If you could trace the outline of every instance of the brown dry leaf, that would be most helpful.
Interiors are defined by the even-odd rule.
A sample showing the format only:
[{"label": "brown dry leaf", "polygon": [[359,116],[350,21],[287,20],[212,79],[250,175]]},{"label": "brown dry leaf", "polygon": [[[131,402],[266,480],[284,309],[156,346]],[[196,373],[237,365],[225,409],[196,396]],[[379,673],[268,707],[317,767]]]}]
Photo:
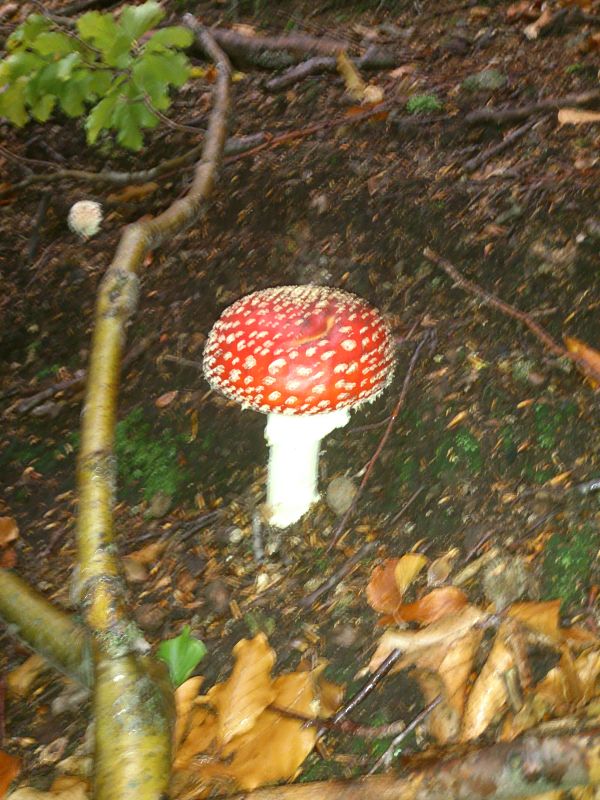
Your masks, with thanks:
[{"label": "brown dry leaf", "polygon": [[396,565],[394,575],[397,588],[402,599],[405,592],[428,562],[428,558],[424,555],[420,553],[407,553],[400,558]]},{"label": "brown dry leaf", "polygon": [[461,741],[465,742],[479,737],[487,728],[499,712],[505,708],[508,698],[505,677],[505,673],[514,666],[514,657],[512,651],[507,644],[502,625],[499,630],[487,660],[475,682],[467,700],[461,728]]},{"label": "brown dry leaf", "polygon": [[318,698],[320,705],[320,717],[327,718],[334,715],[340,707],[343,701],[345,693],[345,685],[336,684],[320,676],[316,682]]},{"label": "brown dry leaf", "polygon": [[7,674],[7,687],[10,694],[19,697],[26,697],[34,683],[41,674],[49,668],[47,662],[40,656],[35,654],[30,657],[18,667]]},{"label": "brown dry leaf", "polygon": [[7,569],[12,569],[16,565],[17,559],[17,554],[15,548],[4,549],[0,554],[0,567]]},{"label": "brown dry leaf", "polygon": [[[580,359],[578,366],[590,382],[594,389],[598,389],[600,385],[598,378],[600,375],[600,352],[590,347],[580,340],[574,337],[563,336],[563,338],[568,351]],[[598,117],[600,120],[600,113]]]},{"label": "brown dry leaf", "polygon": [[347,93],[353,100],[362,101],[365,96],[365,90],[367,85],[360,75],[357,69],[346,53],[342,51],[338,53],[336,61],[338,70],[344,81]]},{"label": "brown dry leaf", "polygon": [[584,109],[572,108],[566,108],[558,110],[558,116],[557,114],[559,125],[570,124],[576,125],[600,122],[600,112],[590,111]]},{"label": "brown dry leaf", "polygon": [[455,561],[459,554],[459,549],[455,547],[450,549],[448,552],[434,560],[427,569],[427,586],[437,586],[445,582],[448,578],[453,568]]},{"label": "brown dry leaf", "polygon": [[456,711],[448,702],[441,675],[426,670],[416,668],[412,674],[417,681],[425,699],[428,704],[434,701],[439,696],[443,697],[441,702],[433,708],[428,716],[425,724],[430,735],[435,739],[438,744],[446,744],[456,740],[460,729],[460,718]]},{"label": "brown dry leaf", "polygon": [[524,602],[512,604],[506,611],[509,616],[517,620],[528,628],[549,638],[559,645],[563,639],[563,633],[560,628],[559,616],[561,601],[558,600],[539,602]]},{"label": "brown dry leaf", "polygon": [[0,751],[0,800],[4,797],[11,783],[18,775],[20,771],[20,759],[10,755],[1,750]]},{"label": "brown dry leaf", "polygon": [[527,39],[534,40],[538,38],[542,30],[552,21],[554,14],[552,8],[548,5],[542,12],[538,19],[524,28],[523,32]]},{"label": "brown dry leaf", "polygon": [[401,602],[402,598],[397,586],[395,576],[395,569],[399,559],[395,558],[387,560],[374,568],[366,588],[367,600],[370,606],[377,612],[387,614],[393,614]]},{"label": "brown dry leaf", "polygon": [[168,407],[177,397],[180,391],[177,390],[172,390],[162,395],[155,400],[155,406],[160,409]]},{"label": "brown dry leaf", "polygon": [[188,732],[176,751],[173,766],[174,770],[188,769],[196,756],[202,755],[205,762],[209,759],[207,754],[212,752],[215,759],[216,744],[219,731],[217,716],[212,709],[207,706],[195,706],[188,718]]},{"label": "brown dry leaf", "polygon": [[159,559],[167,544],[166,539],[151,543],[140,549],[128,554],[124,557],[130,560],[146,566],[154,566]]},{"label": "brown dry leaf", "polygon": [[[313,749],[317,736],[317,726],[306,726],[304,722],[283,715],[275,711],[266,710],[256,721],[252,729],[230,741],[224,751],[225,757],[234,755],[227,771],[235,780],[240,789],[250,791],[262,785],[293,779],[300,766]],[[293,711],[315,719],[318,704],[315,700],[314,676],[309,672],[298,672],[276,678],[273,683],[276,693],[273,706]]]},{"label": "brown dry leaf", "polygon": [[408,63],[400,66],[396,68],[389,73],[389,77],[394,79],[402,77],[406,75],[413,74],[417,69],[417,63]]},{"label": "brown dry leaf", "polygon": [[[368,671],[375,671],[386,658],[395,650],[413,654],[421,650],[439,645],[449,647],[467,634],[486,618],[486,613],[474,606],[468,605],[457,613],[443,618],[418,631],[388,631],[383,635],[375,652],[368,666]],[[416,663],[415,656],[411,659]]]},{"label": "brown dry leaf", "polygon": [[467,605],[468,599],[464,592],[457,587],[447,586],[434,589],[426,595],[417,601],[409,604],[400,605],[396,612],[397,616],[407,622],[416,622],[425,626],[450,614],[454,614]]},{"label": "brown dry leaf", "polygon": [[506,11],[506,17],[508,22],[513,22],[522,19],[535,19],[537,15],[537,11],[535,10],[534,3],[529,2],[529,0],[520,0],[522,1],[511,4]]},{"label": "brown dry leaf", "polygon": [[211,689],[207,696],[209,701],[217,711],[219,727],[219,739],[221,744],[226,744],[235,736],[239,736],[253,727],[257,718],[274,699],[275,691],[271,677],[271,672],[275,659],[275,653],[270,647],[266,637],[262,632],[252,639],[239,641],[233,649],[235,663],[231,676],[225,683]]},{"label": "brown dry leaf", "polygon": [[6,546],[17,539],[19,535],[19,527],[14,517],[4,516],[0,518],[0,549]]},{"label": "brown dry leaf", "polygon": [[173,744],[175,751],[190,727],[189,725],[192,708],[200,687],[204,679],[201,675],[190,678],[174,690],[174,695],[176,714],[176,722],[174,731]]},{"label": "brown dry leaf", "polygon": [[86,800],[89,796],[89,791],[87,782],[80,778],[75,776],[59,776],[53,783],[49,791],[47,792],[28,787],[21,788],[8,796],[6,800]]},{"label": "brown dry leaf", "polygon": [[107,201],[111,203],[122,203],[133,202],[141,200],[153,193],[158,189],[158,184],[154,182],[149,182],[141,185],[130,185],[117,192],[108,194]]}]

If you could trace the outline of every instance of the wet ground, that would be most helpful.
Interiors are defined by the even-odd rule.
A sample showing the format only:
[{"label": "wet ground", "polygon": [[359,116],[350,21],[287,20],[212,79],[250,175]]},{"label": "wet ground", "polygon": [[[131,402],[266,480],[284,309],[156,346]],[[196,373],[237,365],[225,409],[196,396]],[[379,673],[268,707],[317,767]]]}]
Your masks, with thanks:
[{"label": "wet ground", "polygon": [[[261,630],[267,633],[282,666],[326,656],[333,679],[352,683],[377,640],[376,616],[366,603],[365,588],[371,569],[382,557],[399,555],[417,545],[433,558],[457,546],[460,564],[493,544],[526,563],[528,597],[562,597],[564,616],[586,618],[598,575],[598,493],[580,494],[575,487],[599,476],[598,396],[573,366],[549,353],[523,327],[459,289],[421,254],[429,245],[487,290],[534,316],[558,342],[568,333],[600,349],[599,303],[598,126],[557,126],[554,114],[543,115],[524,138],[472,174],[462,164],[511,128],[469,127],[462,122],[462,110],[581,92],[597,85],[592,57],[572,41],[583,33],[577,26],[533,42],[523,40],[519,25],[507,25],[505,3],[478,17],[469,7],[420,19],[411,7],[379,10],[336,6],[313,18],[309,31],[359,37],[384,21],[411,35],[379,33],[389,47],[411,50],[416,71],[401,79],[442,101],[446,120],[404,130],[402,106],[382,121],[346,125],[226,166],[205,218],[154,255],[142,276],[141,305],[128,330],[128,349],[144,342],[143,353],[124,371],[116,443],[120,473],[116,518],[121,552],[127,554],[159,540],[166,545],[156,562],[130,575],[132,611],[153,644],[176,634],[186,622],[209,648],[201,670],[211,679],[228,671],[232,644]],[[95,291],[125,223],[165,208],[185,187],[188,175],[177,175],[137,204],[109,198],[111,191],[73,183],[53,184],[34,259],[24,259],[42,195],[30,187],[2,208],[2,383],[4,418],[0,464],[3,486],[1,513],[17,518],[21,534],[14,550],[15,568],[57,603],[69,606],[68,585],[74,559],[74,473],[81,396],[64,393],[34,415],[15,412],[17,401],[86,367]],[[394,410],[416,341],[427,330],[432,339],[421,353],[402,409],[337,547],[327,550],[340,519],[324,500],[279,539],[279,548],[260,564],[255,557],[257,511],[264,500],[266,452],[263,415],[242,411],[209,391],[200,370],[203,342],[212,324],[229,302],[254,289],[297,283],[327,284],[356,292],[384,311],[397,338],[397,368],[393,382],[379,400],[353,414],[351,424],[326,437],[321,462],[321,489],[343,475],[357,486]],[[236,86],[232,133],[279,132],[344,113],[343,85],[332,75],[310,78],[278,96],[262,91],[263,75],[249,72]],[[3,147],[31,158],[49,158],[46,141],[73,167],[138,169],[189,146],[189,134],[165,129],[141,156],[87,151],[75,123],[62,121],[3,132]],[[35,695],[35,713],[8,705],[6,735],[33,768],[40,767],[34,748],[66,733],[73,748],[85,722],[69,713],[57,718],[47,708],[62,686],[45,680]],[[414,714],[421,702],[417,689],[396,676],[360,713],[369,724]],[[106,221],[98,237],[79,244],[64,223],[70,204],[86,196],[106,204]],[[306,778],[363,768],[375,752],[353,739],[337,742],[333,761],[312,756]],[[300,602],[371,539],[380,545],[343,580],[308,609]],[[471,93],[461,89],[463,80],[491,64],[508,78],[502,88]],[[212,87],[197,84],[177,102],[175,117],[184,122]],[[279,31],[301,6],[284,5],[282,16],[248,15],[242,21]],[[0,670],[10,670],[26,652],[1,633]],[[443,44],[460,34],[472,44],[461,54]],[[376,77],[389,94],[400,90],[388,73]],[[22,176],[15,162],[2,165],[10,181]],[[271,532],[262,525],[263,545],[274,550]],[[161,409],[155,402],[174,390],[178,395]],[[210,20],[218,17],[210,4],[198,4]],[[482,29],[491,33],[487,45],[476,47]]]}]

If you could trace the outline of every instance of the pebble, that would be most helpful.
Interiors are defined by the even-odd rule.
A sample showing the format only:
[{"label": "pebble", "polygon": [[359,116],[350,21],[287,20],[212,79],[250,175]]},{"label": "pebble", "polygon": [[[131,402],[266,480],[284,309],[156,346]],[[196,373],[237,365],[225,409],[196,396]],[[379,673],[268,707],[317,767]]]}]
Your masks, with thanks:
[{"label": "pebble", "polygon": [[338,515],[344,514],[350,507],[357,493],[357,489],[356,485],[351,479],[344,476],[334,478],[329,484],[326,493],[326,501],[331,510]]}]

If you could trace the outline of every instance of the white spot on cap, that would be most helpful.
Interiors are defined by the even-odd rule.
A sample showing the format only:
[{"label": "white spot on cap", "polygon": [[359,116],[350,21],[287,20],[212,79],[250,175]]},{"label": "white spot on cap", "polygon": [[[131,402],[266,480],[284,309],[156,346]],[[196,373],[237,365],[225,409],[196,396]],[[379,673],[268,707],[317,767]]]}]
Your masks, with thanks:
[{"label": "white spot on cap", "polygon": [[348,352],[352,351],[356,349],[357,345],[356,341],[352,339],[346,339],[341,342],[341,344],[342,348]]},{"label": "white spot on cap", "polygon": [[333,350],[329,350],[321,354],[321,360],[324,361],[328,360],[334,357],[335,355],[335,351]]},{"label": "white spot on cap", "polygon": [[256,359],[252,356],[247,356],[244,361],[243,364],[244,369],[250,370],[256,366]]},{"label": "white spot on cap", "polygon": [[271,362],[268,367],[268,371],[270,375],[277,375],[280,371],[286,364],[286,360],[282,358],[278,358]]},{"label": "white spot on cap", "polygon": [[268,400],[274,402],[280,399],[282,395],[279,391],[272,391],[268,396]]}]

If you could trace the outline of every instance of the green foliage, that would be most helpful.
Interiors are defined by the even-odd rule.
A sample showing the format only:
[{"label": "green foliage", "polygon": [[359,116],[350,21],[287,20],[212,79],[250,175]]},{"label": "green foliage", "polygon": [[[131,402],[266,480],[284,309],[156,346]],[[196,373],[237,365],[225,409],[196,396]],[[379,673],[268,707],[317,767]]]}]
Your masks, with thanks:
[{"label": "green foliage", "polygon": [[6,45],[8,54],[0,63],[0,114],[16,126],[24,126],[30,118],[44,123],[57,109],[71,117],[84,117],[88,144],[94,144],[102,131],[114,130],[119,144],[131,150],[140,150],[143,144],[143,130],[156,127],[160,121],[157,111],[164,111],[170,107],[170,89],[181,87],[190,77],[189,61],[181,49],[191,45],[194,36],[187,28],[169,27],[149,33],[163,18],[165,13],[156,0],[148,0],[141,5],[124,7],[117,22],[112,14],[91,11],[78,18],[75,31],[60,29],[42,14],[32,14],[9,38]]},{"label": "green foliage", "polygon": [[415,95],[409,98],[406,104],[406,108],[407,112],[412,114],[427,113],[432,113],[442,109],[442,104],[434,95],[428,94],[423,94],[421,95]]},{"label": "green foliage", "polygon": [[117,458],[119,481],[126,486],[140,485],[146,500],[150,501],[159,491],[170,496],[176,495],[187,475],[178,463],[179,448],[183,441],[182,437],[167,429],[157,433],[145,415],[142,408],[137,408],[117,424],[115,435],[115,453]]},{"label": "green foliage", "polygon": [[200,660],[205,656],[207,649],[202,641],[191,636],[190,627],[186,625],[179,636],[172,639],[161,642],[157,651],[158,658],[165,662],[169,669],[171,681],[175,687],[180,686],[193,672]]},{"label": "green foliage", "polygon": [[592,567],[597,546],[597,536],[592,526],[584,525],[565,534],[555,533],[550,537],[545,546],[542,572],[544,597],[548,599],[560,598],[563,602],[563,607],[576,603],[581,603],[586,588],[591,578]]}]

